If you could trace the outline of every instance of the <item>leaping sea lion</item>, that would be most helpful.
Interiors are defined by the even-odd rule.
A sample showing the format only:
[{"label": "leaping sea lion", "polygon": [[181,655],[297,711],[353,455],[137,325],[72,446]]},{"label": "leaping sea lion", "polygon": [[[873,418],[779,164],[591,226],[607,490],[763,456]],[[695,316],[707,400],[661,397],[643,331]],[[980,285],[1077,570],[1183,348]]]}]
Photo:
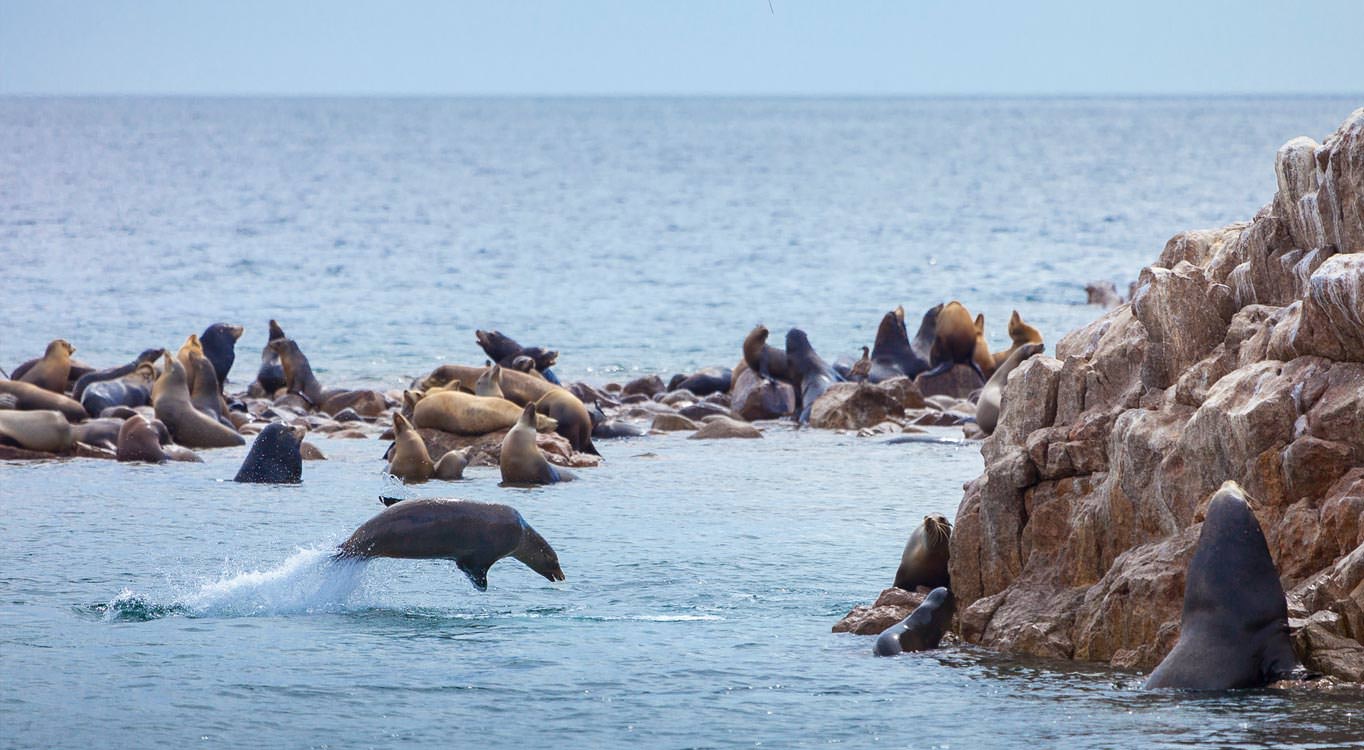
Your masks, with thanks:
[{"label": "leaping sea lion", "polygon": [[908,617],[884,631],[879,635],[874,647],[874,654],[878,656],[892,656],[904,652],[929,650],[937,647],[948,628],[955,611],[955,598],[947,587],[936,587]]},{"label": "leaping sea lion", "polygon": [[191,401],[184,370],[178,361],[168,353],[163,356],[163,371],[153,386],[153,406],[157,418],[166,424],[176,443],[193,448],[227,447],[244,444],[245,440],[236,430],[225,425],[195,408]]},{"label": "leaping sea lion", "polygon": [[911,592],[921,586],[931,588],[949,586],[948,566],[950,539],[952,527],[948,519],[939,514],[931,514],[924,517],[922,524],[912,531],[902,553],[902,558],[894,579],[894,586]]},{"label": "leaping sea lion", "polygon": [[551,581],[563,581],[565,577],[555,552],[546,540],[530,526],[516,510],[505,505],[443,499],[414,499],[396,503],[362,524],[338,550],[337,559],[383,557],[413,559],[452,559],[479,591],[487,591],[487,570],[498,560],[510,556]]},{"label": "leaping sea lion", "polygon": [[462,472],[468,464],[468,449],[448,451],[438,462],[433,463],[424,441],[408,419],[402,413],[395,413],[394,418],[394,442],[386,472],[408,484],[425,482],[433,478],[445,480],[457,480],[462,478]]},{"label": "leaping sea lion", "polygon": [[1011,355],[997,368],[986,383],[977,401],[975,415],[977,424],[986,435],[992,434],[997,425],[1000,412],[1003,391],[1010,373],[1027,359],[1043,351],[1045,347],[1040,343],[1023,345],[1013,350]]},{"label": "leaping sea lion", "polygon": [[1144,687],[1202,690],[1223,690],[1261,687],[1278,680],[1292,677],[1299,665],[1290,642],[1286,598],[1263,532],[1238,483],[1226,481],[1209,503],[1194,553],[1188,567],[1179,638],[1173,649],[1152,672]]},{"label": "leaping sea lion", "polygon": [[64,339],[55,339],[49,343],[42,358],[37,361],[21,375],[16,368],[15,379],[60,394],[66,394],[71,366],[71,355],[76,349]]},{"label": "leaping sea lion", "polygon": [[572,473],[559,469],[548,462],[536,443],[535,419],[537,415],[534,404],[527,404],[523,409],[520,418],[503,439],[499,460],[503,486],[520,486],[549,484],[576,479]]},{"label": "leaping sea lion", "polygon": [[300,447],[306,431],[303,427],[287,425],[280,422],[273,422],[264,428],[256,438],[233,481],[240,483],[267,483],[271,484],[300,483],[302,478],[302,459]]}]

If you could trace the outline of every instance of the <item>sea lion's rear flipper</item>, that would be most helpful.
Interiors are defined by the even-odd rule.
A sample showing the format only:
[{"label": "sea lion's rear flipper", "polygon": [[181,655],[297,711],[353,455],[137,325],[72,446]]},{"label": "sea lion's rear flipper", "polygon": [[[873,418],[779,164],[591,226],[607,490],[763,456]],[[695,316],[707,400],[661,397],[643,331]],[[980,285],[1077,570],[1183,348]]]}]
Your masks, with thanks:
[{"label": "sea lion's rear flipper", "polygon": [[456,562],[458,568],[468,577],[471,582],[479,591],[486,592],[487,588],[487,578],[488,566],[481,566],[470,561],[458,560]]},{"label": "sea lion's rear flipper", "polygon": [[[921,374],[924,377],[934,377],[950,370],[955,364],[952,360],[948,359],[939,363]],[[978,365],[976,368],[977,372],[980,372]]]}]

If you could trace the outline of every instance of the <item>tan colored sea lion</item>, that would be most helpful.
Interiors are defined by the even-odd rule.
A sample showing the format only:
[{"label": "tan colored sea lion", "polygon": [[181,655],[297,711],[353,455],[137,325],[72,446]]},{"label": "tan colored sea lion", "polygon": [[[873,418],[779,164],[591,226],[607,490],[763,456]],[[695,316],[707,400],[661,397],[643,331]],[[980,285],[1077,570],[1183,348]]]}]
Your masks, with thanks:
[{"label": "tan colored sea lion", "polygon": [[50,410],[32,410],[26,411],[0,410],[0,442],[9,442],[27,450],[47,452],[58,452],[68,450],[75,440],[72,425],[61,412]]},{"label": "tan colored sea lion", "polygon": [[0,394],[8,394],[14,398],[14,409],[23,411],[40,410],[53,410],[62,413],[69,422],[79,422],[90,416],[84,407],[78,402],[68,397],[33,384],[14,380],[0,380]]},{"label": "tan colored sea lion", "polygon": [[[507,399],[478,396],[455,390],[439,390],[428,394],[418,400],[412,408],[412,422],[416,427],[437,429],[456,434],[469,435],[480,435],[507,429],[515,425],[523,409]],[[540,414],[536,420],[536,428],[541,431],[553,431],[557,426],[556,420]]]},{"label": "tan colored sea lion", "polygon": [[193,448],[208,448],[244,445],[245,441],[241,434],[195,408],[191,401],[184,370],[180,363],[167,353],[163,357],[163,371],[153,387],[153,405],[157,419],[165,423],[176,443]]},{"label": "tan colored sea lion", "polygon": [[996,367],[994,359],[985,336],[985,318],[983,313],[977,315],[974,324],[976,335],[973,353],[973,361],[978,369],[987,380]]},{"label": "tan colored sea lion", "polygon": [[986,435],[992,434],[997,425],[1000,411],[1003,391],[1010,373],[1028,358],[1043,351],[1044,347],[1042,343],[1030,343],[1016,348],[1010,356],[992,375],[983,388],[977,402],[975,414],[977,424]]},{"label": "tan colored sea lion", "polygon": [[923,523],[910,534],[902,554],[902,558],[894,580],[894,586],[912,592],[919,586],[934,588],[942,586],[950,587],[948,575],[948,565],[951,524],[943,515],[932,514],[924,517]]},{"label": "tan colored sea lion", "polygon": [[495,363],[477,378],[474,388],[475,395],[484,397],[505,398],[501,386],[502,367]]},{"label": "tan colored sea lion", "polygon": [[1008,326],[1008,331],[1012,344],[1009,349],[996,352],[992,355],[998,368],[1017,348],[1027,344],[1041,344],[1045,342],[1039,330],[1023,322],[1017,310],[1013,310]]},{"label": "tan colored sea lion", "polygon": [[537,416],[534,404],[526,404],[516,424],[503,439],[499,459],[503,486],[519,486],[549,484],[572,480],[575,476],[550,464],[536,444],[535,420]]},{"label": "tan colored sea lion", "polygon": [[158,433],[148,421],[139,414],[125,419],[119,431],[116,450],[116,460],[123,462],[135,462],[164,463],[169,459],[162,449]]},{"label": "tan colored sea lion", "polygon": [[934,339],[930,353],[932,368],[924,373],[924,377],[932,377],[948,371],[957,364],[966,364],[976,370],[983,380],[988,379],[974,359],[978,334],[976,326],[968,310],[960,303],[954,300],[944,305],[937,315]]},{"label": "tan colored sea lion", "polygon": [[203,350],[196,334],[191,334],[177,352],[176,358],[185,371],[187,387],[193,392],[196,374],[190,360],[191,354],[196,353],[202,356]]},{"label": "tan colored sea lion", "polygon": [[[519,406],[536,402],[538,411],[557,421],[556,432],[567,439],[576,451],[599,455],[591,440],[592,424],[590,416],[583,402],[566,389],[530,375],[504,368],[501,374],[501,387],[506,398]],[[466,389],[472,391],[485,368],[456,365],[441,365],[419,382],[419,387],[427,390],[458,381]]]},{"label": "tan colored sea lion", "polygon": [[228,418],[228,406],[221,392],[213,364],[200,350],[188,352],[189,368],[188,373],[192,372],[190,391],[191,403],[199,410],[226,425],[236,427]]},{"label": "tan colored sea lion", "polygon": [[410,421],[400,413],[394,415],[394,445],[386,471],[406,483],[421,483],[431,479],[456,480],[462,478],[462,473],[468,462],[468,449],[448,451],[438,462],[433,463],[423,440]]},{"label": "tan colored sea lion", "polygon": [[64,339],[55,339],[48,344],[43,357],[39,360],[18,379],[22,382],[28,383],[58,394],[64,394],[67,388],[71,365],[71,355],[76,349]]}]

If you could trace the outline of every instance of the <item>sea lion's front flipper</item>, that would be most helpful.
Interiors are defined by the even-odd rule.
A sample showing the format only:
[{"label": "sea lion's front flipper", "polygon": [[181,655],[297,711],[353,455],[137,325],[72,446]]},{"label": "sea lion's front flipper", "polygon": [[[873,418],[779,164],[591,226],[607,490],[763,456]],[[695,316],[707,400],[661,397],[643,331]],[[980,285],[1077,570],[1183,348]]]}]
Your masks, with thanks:
[{"label": "sea lion's front flipper", "polygon": [[469,579],[474,586],[480,591],[486,592],[487,588],[487,578],[488,566],[482,566],[468,561],[456,560],[457,566]]}]

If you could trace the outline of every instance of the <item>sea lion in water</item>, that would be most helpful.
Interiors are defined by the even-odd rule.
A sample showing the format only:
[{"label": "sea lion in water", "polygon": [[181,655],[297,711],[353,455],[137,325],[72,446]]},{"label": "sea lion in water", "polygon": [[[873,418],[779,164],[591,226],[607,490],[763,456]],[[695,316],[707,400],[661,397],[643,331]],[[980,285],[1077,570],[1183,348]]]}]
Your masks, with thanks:
[{"label": "sea lion in water", "polygon": [[[566,389],[531,375],[503,368],[501,379],[501,387],[506,398],[519,406],[535,402],[538,412],[557,420],[556,432],[569,440],[575,451],[599,455],[591,440],[592,422],[583,402]],[[418,387],[427,390],[457,382],[471,392],[484,368],[455,365],[442,365],[418,381]]]},{"label": "sea lion in water", "polygon": [[986,435],[991,435],[996,428],[1000,411],[1003,391],[1010,373],[1024,361],[1044,350],[1044,345],[1040,343],[1023,345],[1013,350],[1012,354],[996,369],[984,386],[977,401],[975,415],[976,423]]},{"label": "sea lion in water", "polygon": [[81,404],[90,415],[102,415],[105,410],[116,406],[134,407],[151,405],[151,387],[156,379],[156,372],[152,364],[145,362],[139,364],[128,373],[118,378],[85,383],[84,391],[80,399]]},{"label": "sea lion in water", "polygon": [[[455,434],[468,435],[481,435],[511,428],[516,424],[523,409],[507,399],[478,396],[454,390],[434,390],[415,402],[411,409],[413,425],[420,428],[432,428]],[[557,426],[557,422],[551,418],[543,415],[536,415],[536,428],[541,431],[553,431]],[[405,393],[405,403],[411,399]]]},{"label": "sea lion in water", "polygon": [[308,360],[294,340],[287,338],[271,340],[268,346],[278,357],[284,373],[285,383],[289,393],[300,395],[315,409],[323,403],[323,390],[313,373]]},{"label": "sea lion in water", "polygon": [[794,385],[788,366],[786,353],[768,345],[769,331],[764,325],[759,324],[745,337],[742,348],[743,359],[749,369],[767,380],[779,380]]},{"label": "sea lion in water", "polygon": [[1027,344],[1044,344],[1042,334],[1035,328],[1025,323],[1021,318],[1017,310],[1013,310],[1008,326],[1008,331],[1011,341],[1010,348],[991,354],[998,368],[1016,349]]},{"label": "sea lion in water", "polygon": [[504,397],[501,387],[501,378],[502,370],[501,365],[494,363],[477,379],[474,388],[474,394],[478,396],[503,399]]},{"label": "sea lion in water", "polygon": [[977,337],[977,329],[974,321],[965,307],[955,300],[945,304],[937,316],[930,360],[933,367],[922,374],[928,378],[946,372],[958,364],[965,364],[973,368],[979,374],[983,381],[988,379],[974,359]]},{"label": "sea lion in water", "polygon": [[892,656],[904,652],[929,650],[937,647],[950,624],[955,611],[955,597],[947,587],[936,587],[908,617],[879,634],[874,647],[874,654],[878,656]]},{"label": "sea lion in water", "polygon": [[244,444],[245,440],[236,430],[199,411],[191,402],[183,368],[178,361],[167,353],[163,357],[163,371],[153,386],[153,406],[157,418],[167,425],[176,443],[193,448],[229,447]]},{"label": "sea lion in water", "polygon": [[7,443],[27,450],[53,453],[69,450],[75,440],[72,426],[66,417],[60,412],[51,410],[28,410],[24,411],[0,410],[0,443]]},{"label": "sea lion in water", "polygon": [[300,447],[306,431],[303,427],[287,425],[280,422],[272,422],[258,434],[233,481],[240,483],[300,483],[302,479],[302,459]]},{"label": "sea lion in water", "polygon": [[832,384],[843,380],[826,361],[819,356],[812,347],[805,332],[797,328],[793,328],[788,331],[785,344],[786,348],[785,354],[787,370],[791,377],[796,399],[796,415],[798,423],[803,424],[807,423],[812,405]]},{"label": "sea lion in water", "polygon": [[1209,503],[1194,553],[1188,567],[1179,638],[1173,649],[1152,672],[1144,687],[1204,690],[1223,690],[1260,687],[1291,676],[1299,666],[1290,641],[1286,600],[1281,582],[1260,526],[1237,482],[1224,483]]},{"label": "sea lion in water", "polygon": [[135,415],[125,420],[119,430],[116,449],[116,460],[123,462],[165,463],[169,458],[162,449],[160,437],[152,425],[142,415]]},{"label": "sea lion in water", "polygon": [[949,586],[948,567],[950,537],[952,529],[951,523],[941,514],[931,514],[924,517],[922,524],[912,531],[902,553],[902,558],[894,579],[894,586],[911,592],[921,586],[931,588]]},{"label": "sea lion in water", "polygon": [[985,318],[983,312],[975,318],[974,325],[976,336],[972,359],[976,367],[987,380],[993,372],[996,366],[985,336]]},{"label": "sea lion in water", "polygon": [[871,383],[878,383],[895,377],[906,376],[911,378],[928,369],[928,364],[916,354],[910,344],[902,317],[893,310],[884,315],[879,325],[871,352],[871,362],[867,378]]},{"label": "sea lion in water", "polygon": [[71,355],[76,349],[64,339],[55,339],[47,345],[44,356],[20,376],[17,369],[15,379],[63,395],[67,389],[71,366]]},{"label": "sea lion in water", "polygon": [[394,442],[386,472],[408,484],[425,482],[433,478],[447,480],[457,480],[462,478],[462,473],[468,462],[469,449],[448,451],[438,462],[433,463],[424,441],[413,426],[403,414],[394,414]]},{"label": "sea lion in water", "polygon": [[60,412],[71,422],[79,422],[91,416],[80,403],[62,394],[48,390],[36,385],[15,380],[0,380],[0,394],[6,394],[12,397],[14,401],[13,408],[20,411],[41,410],[52,410]]},{"label": "sea lion in water", "polygon": [[[142,364],[155,364],[161,357],[165,350],[161,348],[143,350],[133,361],[118,367],[87,373],[79,378],[73,387],[72,398],[79,401],[83,400],[83,396],[88,387],[94,383],[118,379],[130,374]],[[92,411],[91,414],[98,414],[98,411]]]},{"label": "sea lion in water", "polygon": [[267,343],[262,351],[261,360],[256,379],[256,383],[267,397],[271,397],[280,389],[286,387],[286,380],[284,371],[277,352],[270,347],[273,342],[287,338],[282,329],[276,321],[271,319],[268,324],[269,329]]},{"label": "sea lion in water", "polygon": [[487,591],[487,570],[499,559],[510,556],[551,581],[563,581],[565,577],[555,552],[546,540],[530,526],[516,510],[505,505],[443,499],[413,499],[396,503],[362,524],[338,550],[337,559],[383,557],[413,559],[452,559],[479,591]]},{"label": "sea lion in water", "polygon": [[527,404],[522,411],[521,417],[503,439],[499,460],[503,486],[516,486],[548,484],[571,480],[576,477],[569,472],[561,470],[549,463],[536,444],[535,419],[537,415],[534,404]]},{"label": "sea lion in water", "polygon": [[212,363],[219,391],[223,388],[229,372],[235,361],[235,344],[245,330],[241,326],[224,323],[216,323],[207,327],[199,337],[204,356]]},{"label": "sea lion in water", "polygon": [[921,360],[927,362],[931,361],[931,351],[936,332],[937,319],[944,305],[940,303],[927,310],[921,320],[921,323],[912,342],[911,347]]},{"label": "sea lion in water", "polygon": [[524,365],[517,361],[522,357],[528,357],[533,365],[534,370],[543,375],[545,379],[554,384],[559,384],[559,380],[550,369],[557,362],[558,352],[538,347],[524,347],[508,336],[496,330],[489,331],[477,330],[475,335],[477,342],[493,363],[525,372]]}]

